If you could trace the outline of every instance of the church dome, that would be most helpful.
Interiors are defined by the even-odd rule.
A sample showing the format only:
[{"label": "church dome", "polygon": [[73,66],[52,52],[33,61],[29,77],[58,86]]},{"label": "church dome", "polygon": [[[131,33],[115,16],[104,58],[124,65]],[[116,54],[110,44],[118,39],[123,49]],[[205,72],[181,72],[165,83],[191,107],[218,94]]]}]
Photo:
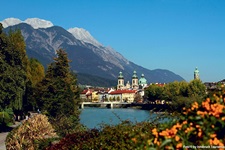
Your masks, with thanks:
[{"label": "church dome", "polygon": [[196,66],[194,73],[199,73],[199,71],[197,67]]},{"label": "church dome", "polygon": [[135,72],[134,70],[132,78],[135,79],[133,78],[137,79],[138,78],[136,70]]},{"label": "church dome", "polygon": [[122,76],[122,72],[119,72],[118,80],[119,79],[124,79],[123,74]]},{"label": "church dome", "polygon": [[147,80],[145,79],[144,74],[142,74],[140,80],[139,78],[139,83],[138,81],[139,85],[143,85],[147,84]]}]

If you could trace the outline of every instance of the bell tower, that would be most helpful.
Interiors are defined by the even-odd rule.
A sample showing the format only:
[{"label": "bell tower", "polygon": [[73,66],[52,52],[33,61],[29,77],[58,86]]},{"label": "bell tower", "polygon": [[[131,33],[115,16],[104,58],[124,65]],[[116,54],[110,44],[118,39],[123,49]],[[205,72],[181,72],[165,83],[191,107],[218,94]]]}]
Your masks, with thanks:
[{"label": "bell tower", "polygon": [[194,79],[200,79],[199,72],[198,68],[196,66],[194,73]]},{"label": "bell tower", "polygon": [[132,88],[134,89],[138,89],[138,77],[136,71],[133,72],[132,81]]},{"label": "bell tower", "polygon": [[123,89],[124,87],[124,76],[123,78],[122,72],[119,72],[118,80],[117,89]]}]

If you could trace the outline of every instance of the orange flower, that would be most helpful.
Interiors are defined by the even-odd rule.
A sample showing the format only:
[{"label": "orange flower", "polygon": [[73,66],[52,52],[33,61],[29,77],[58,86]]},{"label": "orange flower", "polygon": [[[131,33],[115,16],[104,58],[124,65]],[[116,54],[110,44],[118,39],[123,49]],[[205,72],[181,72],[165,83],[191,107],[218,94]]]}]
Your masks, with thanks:
[{"label": "orange flower", "polygon": [[137,139],[135,138],[130,139],[135,143],[137,143]]},{"label": "orange flower", "polygon": [[209,142],[210,145],[215,145],[224,146],[224,145],[220,140],[215,137],[214,139],[210,139]]},{"label": "orange flower", "polygon": [[186,133],[187,133],[192,130],[193,130],[193,127],[190,127],[186,129],[185,132]]},{"label": "orange flower", "polygon": [[176,146],[177,150],[178,149],[182,148],[183,144],[182,143],[178,143]]},{"label": "orange flower", "polygon": [[157,142],[157,138],[155,138],[153,143],[156,144]]},{"label": "orange flower", "polygon": [[204,117],[205,114],[207,114],[207,112],[197,111],[197,115],[199,115],[203,117]]},{"label": "orange flower", "polygon": [[182,128],[182,124],[177,123],[177,124],[172,127],[172,128],[177,129],[175,128],[180,129]]},{"label": "orange flower", "polygon": [[200,128],[200,125],[196,125],[196,128]]},{"label": "orange flower", "polygon": [[158,147],[160,144],[159,140],[157,143]]},{"label": "orange flower", "polygon": [[166,138],[171,138],[175,136],[178,131],[176,128],[172,127],[171,129],[167,129],[159,133],[160,136],[164,136]]},{"label": "orange flower", "polygon": [[211,134],[210,136],[211,138],[215,138],[216,136],[216,134]]},{"label": "orange flower", "polygon": [[198,132],[198,137],[202,137],[202,132]]},{"label": "orange flower", "polygon": [[175,141],[179,141],[180,139],[180,137],[176,135],[175,137]]},{"label": "orange flower", "polygon": [[199,107],[197,102],[195,102],[192,104],[192,108],[190,109],[194,110],[196,108],[197,109]]},{"label": "orange flower", "polygon": [[156,128],[155,127],[152,131],[152,134],[156,136],[157,137],[158,137],[158,133]]},{"label": "orange flower", "polygon": [[183,125],[187,124],[187,123],[186,119],[185,121],[183,121],[182,125],[183,123]]},{"label": "orange flower", "polygon": [[202,103],[203,108],[204,108],[209,111],[210,109],[210,105],[208,100],[204,101]]}]

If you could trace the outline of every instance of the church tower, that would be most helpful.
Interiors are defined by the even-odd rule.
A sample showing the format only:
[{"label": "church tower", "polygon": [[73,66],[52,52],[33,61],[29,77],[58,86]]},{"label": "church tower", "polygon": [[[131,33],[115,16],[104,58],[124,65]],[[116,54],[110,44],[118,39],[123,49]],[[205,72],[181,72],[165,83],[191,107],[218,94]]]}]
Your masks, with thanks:
[{"label": "church tower", "polygon": [[121,71],[120,73],[119,71],[118,82],[117,89],[123,89],[124,87],[124,78]]},{"label": "church tower", "polygon": [[138,77],[136,73],[136,71],[133,72],[132,81],[132,88],[134,89],[138,89]]},{"label": "church tower", "polygon": [[196,66],[194,73],[194,79],[200,79],[199,72],[199,71]]}]

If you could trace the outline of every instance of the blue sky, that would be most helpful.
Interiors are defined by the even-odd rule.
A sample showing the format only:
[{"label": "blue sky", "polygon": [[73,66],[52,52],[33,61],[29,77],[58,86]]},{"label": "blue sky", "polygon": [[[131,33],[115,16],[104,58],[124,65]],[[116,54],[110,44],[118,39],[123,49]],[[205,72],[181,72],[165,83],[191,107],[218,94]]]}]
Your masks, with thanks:
[{"label": "blue sky", "polygon": [[58,25],[67,29],[73,27],[80,27],[87,30],[101,43],[106,46],[111,46],[129,60],[148,69],[167,69],[172,71],[177,74],[181,75],[185,80],[189,81],[193,79],[193,73],[196,66],[199,69],[201,78],[203,82],[225,80],[225,0],[132,0],[35,0],[1,0],[0,21],[10,17],[18,18],[22,20],[35,17],[51,21],[54,25]]}]

